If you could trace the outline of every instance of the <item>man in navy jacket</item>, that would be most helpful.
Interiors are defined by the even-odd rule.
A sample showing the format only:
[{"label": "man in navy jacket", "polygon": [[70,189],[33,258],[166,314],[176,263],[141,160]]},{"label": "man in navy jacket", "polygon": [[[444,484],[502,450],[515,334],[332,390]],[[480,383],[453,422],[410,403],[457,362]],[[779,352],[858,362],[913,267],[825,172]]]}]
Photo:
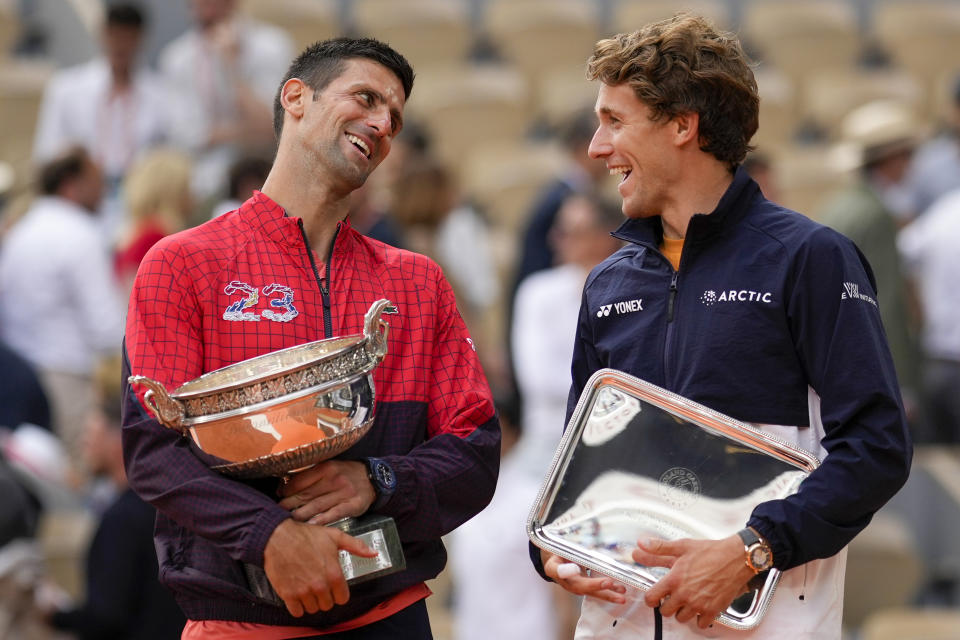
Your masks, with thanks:
[{"label": "man in navy jacket", "polygon": [[[632,557],[641,564],[671,568],[646,594],[626,588],[605,577],[558,577],[562,559],[546,552],[533,554],[545,575],[585,599],[576,638],[662,637],[840,637],[845,547],[907,479],[912,450],[896,378],[877,307],[877,293],[871,269],[852,241],[766,199],[740,165],[758,125],[758,96],[753,74],[738,42],[698,17],[683,15],[599,42],[588,64],[588,77],[600,81],[596,108],[599,124],[588,152],[622,177],[619,187],[626,221],[615,234],[628,244],[592,271],[585,285],[573,361],[570,411],[592,372],[604,367],[619,369],[758,427],[766,433],[818,455],[823,462],[790,498],[758,504],[741,532],[721,540],[640,540]],[[712,623],[757,573],[772,566],[784,572],[772,605],[760,625],[747,633]]]}]

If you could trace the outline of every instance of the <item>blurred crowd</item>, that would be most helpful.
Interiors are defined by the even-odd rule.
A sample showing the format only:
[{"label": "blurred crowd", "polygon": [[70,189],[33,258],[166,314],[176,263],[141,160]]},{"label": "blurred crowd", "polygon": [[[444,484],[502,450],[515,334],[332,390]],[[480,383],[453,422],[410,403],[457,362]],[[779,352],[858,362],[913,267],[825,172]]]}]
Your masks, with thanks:
[{"label": "blurred crowd", "polygon": [[[152,542],[152,510],[126,487],[119,441],[119,358],[127,296],[141,258],[158,239],[239,207],[264,181],[273,156],[273,96],[291,58],[311,39],[350,31],[382,36],[406,54],[404,31],[376,20],[398,12],[393,4],[374,0],[329,1],[183,0],[152,2],[0,0],[0,120],[5,148],[0,156],[0,591],[0,638],[176,638],[183,619],[157,581]],[[450,280],[496,396],[505,434],[499,488],[489,508],[450,536],[450,585],[436,599],[451,612],[449,629],[436,631],[439,638],[568,638],[578,603],[539,579],[528,563],[524,521],[561,436],[570,384],[569,364],[581,290],[588,271],[619,246],[609,234],[623,219],[607,167],[585,153],[595,127],[593,88],[583,78],[583,66],[595,38],[669,15],[682,4],[628,0],[576,1],[410,0],[408,22],[421,15],[409,55],[418,73],[406,124],[384,164],[354,196],[351,224],[366,235],[434,257]],[[771,28],[752,39],[762,102],[758,147],[746,164],[767,197],[834,227],[854,240],[876,273],[881,310],[917,444],[942,445],[960,443],[960,307],[951,290],[960,262],[960,49],[932,59],[918,73],[901,51],[865,34],[875,2],[686,2],[730,28],[764,25],[758,5],[823,6],[807,35],[799,35],[804,73],[773,52]],[[87,25],[96,53],[83,63],[52,63],[49,13],[60,11]],[[831,94],[842,106],[817,101],[817,53],[837,31],[847,46],[851,77]],[[69,525],[69,558],[85,564],[58,574],[50,559],[60,517]],[[960,2],[925,2],[941,8],[960,38]],[[153,24],[175,24],[179,16],[184,24],[158,44]]]}]

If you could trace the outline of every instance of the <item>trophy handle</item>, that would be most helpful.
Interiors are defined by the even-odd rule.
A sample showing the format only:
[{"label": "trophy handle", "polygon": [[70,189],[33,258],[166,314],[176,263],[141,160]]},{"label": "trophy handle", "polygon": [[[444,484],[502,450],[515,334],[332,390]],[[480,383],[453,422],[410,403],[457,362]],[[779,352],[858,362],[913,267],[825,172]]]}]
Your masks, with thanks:
[{"label": "trophy handle", "polygon": [[135,385],[142,385],[148,388],[144,395],[144,401],[151,413],[165,426],[185,435],[186,431],[182,424],[185,414],[185,410],[182,403],[170,396],[163,385],[145,376],[139,375],[133,375],[128,378],[129,383]]},{"label": "trophy handle", "polygon": [[387,340],[389,324],[380,317],[385,312],[395,312],[395,309],[388,299],[380,299],[373,303],[365,315],[364,324],[364,335],[366,342],[366,350],[378,361],[382,359],[387,351]]}]

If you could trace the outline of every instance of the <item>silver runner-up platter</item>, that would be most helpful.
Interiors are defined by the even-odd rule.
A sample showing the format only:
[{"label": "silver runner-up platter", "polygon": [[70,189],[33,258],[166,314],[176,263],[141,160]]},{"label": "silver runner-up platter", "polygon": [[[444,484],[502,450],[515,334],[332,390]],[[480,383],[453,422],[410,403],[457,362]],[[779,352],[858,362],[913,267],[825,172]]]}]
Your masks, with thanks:
[{"label": "silver runner-up platter", "polygon": [[[814,455],[773,438],[756,428],[639,379],[612,369],[601,369],[592,376],[582,392],[529,517],[526,530],[533,544],[583,567],[643,590],[651,588],[668,569],[640,565],[631,560],[638,538],[681,539],[723,539],[743,529],[755,506],[765,501],[784,498],[796,492],[801,482],[820,464]],[[777,569],[759,574],[749,585],[750,591],[736,599],[717,621],[733,629],[750,629],[759,623],[770,604],[781,574]]]},{"label": "silver runner-up platter", "polygon": [[[386,298],[374,302],[365,315],[363,334],[319,340],[257,356],[201,375],[168,392],[161,383],[140,375],[131,375],[128,382],[147,387],[143,401],[160,423],[192,439],[206,465],[227,476],[240,479],[284,477],[341,454],[360,440],[374,422],[375,392],[372,373],[386,355],[389,325],[381,316],[394,310]],[[330,524],[351,533],[359,532],[367,543],[381,553],[375,559],[359,558],[341,550],[341,568],[351,584],[404,569],[405,563],[394,521],[387,517],[366,515],[359,519],[346,519]],[[259,567],[248,565],[247,570],[253,591],[270,602],[280,603]]]}]

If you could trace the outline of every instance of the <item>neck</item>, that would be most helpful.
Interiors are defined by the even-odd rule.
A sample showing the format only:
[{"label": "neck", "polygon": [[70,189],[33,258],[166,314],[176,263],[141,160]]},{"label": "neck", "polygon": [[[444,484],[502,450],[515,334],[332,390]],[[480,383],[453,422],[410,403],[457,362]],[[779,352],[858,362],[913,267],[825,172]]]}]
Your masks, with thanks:
[{"label": "neck", "polygon": [[285,209],[287,215],[301,218],[306,236],[311,248],[323,259],[332,242],[338,223],[346,217],[349,211],[349,191],[343,192],[333,189],[330,185],[305,171],[307,164],[302,162],[289,162],[279,154],[261,190],[267,196]]},{"label": "neck", "polygon": [[129,67],[112,67],[112,89],[116,92],[122,92],[129,88],[132,83],[132,74]]},{"label": "neck", "polygon": [[677,198],[663,209],[661,216],[665,236],[669,238],[684,238],[691,218],[697,214],[708,214],[714,211],[720,200],[732,182],[733,175],[724,164],[709,156],[708,160],[701,157],[701,162],[693,162],[687,165],[690,169],[677,183]]}]

